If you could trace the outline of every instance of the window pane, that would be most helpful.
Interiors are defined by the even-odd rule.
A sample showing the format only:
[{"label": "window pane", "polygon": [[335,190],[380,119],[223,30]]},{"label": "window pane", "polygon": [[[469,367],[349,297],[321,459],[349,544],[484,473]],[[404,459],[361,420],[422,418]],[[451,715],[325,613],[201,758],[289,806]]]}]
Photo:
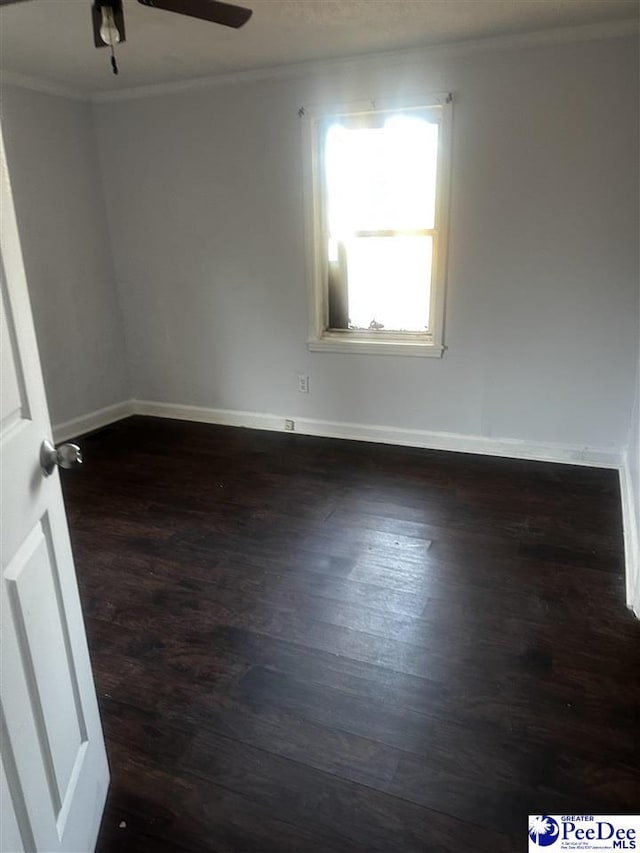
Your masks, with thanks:
[{"label": "window pane", "polygon": [[349,323],[350,328],[366,329],[382,327],[386,330],[399,331],[425,332],[429,326],[432,255],[432,237],[400,236],[396,237],[352,238],[345,240]]},{"label": "window pane", "polygon": [[435,203],[438,142],[438,124],[411,116],[395,115],[388,117],[381,127],[349,129],[336,123],[329,128],[326,139],[326,182],[329,231],[332,237],[343,240],[356,231],[430,229],[435,226]]}]

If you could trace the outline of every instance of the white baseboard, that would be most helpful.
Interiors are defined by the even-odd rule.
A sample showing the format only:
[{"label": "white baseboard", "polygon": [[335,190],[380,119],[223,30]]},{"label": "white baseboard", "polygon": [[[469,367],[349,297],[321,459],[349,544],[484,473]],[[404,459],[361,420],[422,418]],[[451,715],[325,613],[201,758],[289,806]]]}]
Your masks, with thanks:
[{"label": "white baseboard", "polygon": [[632,609],[636,616],[640,619],[640,531],[638,527],[638,516],[636,512],[634,491],[628,459],[625,453],[620,469],[620,485],[622,508],[625,551],[625,568],[627,605]]},{"label": "white baseboard", "polygon": [[[382,425],[370,425],[320,420],[294,416],[295,432],[301,434],[433,449],[533,460],[619,469],[621,462],[621,454],[618,450],[606,448],[592,448],[558,444],[535,443],[513,439],[506,439],[422,430],[406,429]],[[135,400],[132,405],[136,414],[275,431],[285,431],[285,415],[209,408],[156,402]]]},{"label": "white baseboard", "polygon": [[243,411],[218,409],[186,405],[149,401],[133,400],[134,413],[141,415],[229,426],[241,427],[273,431],[285,431],[285,418],[274,414]]},{"label": "white baseboard", "polygon": [[[476,454],[536,461],[543,461],[619,470],[624,528],[627,602],[640,619],[640,567],[638,548],[640,539],[634,507],[634,498],[626,455],[616,449],[585,447],[561,444],[528,442],[520,440],[401,428],[381,425],[367,425],[294,417],[295,431],[300,434]],[[130,400],[95,411],[54,427],[54,440],[58,442],[102,427],[133,414],[273,431],[285,431],[285,415],[209,408],[152,401]]]},{"label": "white baseboard", "polygon": [[[521,440],[402,428],[390,426],[328,421],[294,416],[295,432],[300,434],[476,454],[536,461],[543,461],[622,470],[623,453],[613,448],[599,448],[551,443],[532,442]],[[151,401],[130,400],[97,410],[53,427],[54,440],[58,442],[100,428],[134,414],[273,431],[285,431],[285,415],[211,408]]]},{"label": "white baseboard", "polygon": [[78,436],[103,427],[129,416],[134,412],[132,400],[111,405],[53,426],[53,438],[56,443]]}]

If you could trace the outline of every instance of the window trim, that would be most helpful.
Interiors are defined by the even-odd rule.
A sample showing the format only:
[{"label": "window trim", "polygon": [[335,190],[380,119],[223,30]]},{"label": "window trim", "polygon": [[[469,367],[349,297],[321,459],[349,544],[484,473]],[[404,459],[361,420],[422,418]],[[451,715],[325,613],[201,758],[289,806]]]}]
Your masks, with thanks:
[{"label": "window trim", "polygon": [[[444,349],[444,330],[450,199],[452,131],[452,93],[439,93],[422,96],[387,99],[364,100],[321,106],[307,106],[298,110],[302,121],[305,219],[306,272],[309,306],[308,349],[313,352],[328,352],[442,357]],[[406,333],[389,331],[371,332],[360,330],[331,330],[326,328],[328,313],[327,261],[322,250],[324,225],[321,155],[320,149],[322,128],[331,116],[375,111],[386,112],[412,109],[432,110],[436,115],[440,125],[438,140],[438,170],[436,184],[435,239],[433,245],[433,269],[430,312],[431,330],[427,333]]]}]

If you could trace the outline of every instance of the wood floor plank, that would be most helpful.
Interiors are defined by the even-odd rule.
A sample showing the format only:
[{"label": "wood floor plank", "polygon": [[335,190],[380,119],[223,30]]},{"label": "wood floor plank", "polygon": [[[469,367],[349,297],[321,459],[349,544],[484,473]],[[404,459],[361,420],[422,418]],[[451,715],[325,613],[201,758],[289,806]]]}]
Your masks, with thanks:
[{"label": "wood floor plank", "polygon": [[96,853],[109,853],[113,851],[184,851],[188,853],[236,853],[255,850],[267,853],[296,853],[300,851],[348,853],[354,848],[336,833],[329,830],[316,832],[307,824],[278,819],[270,809],[222,784],[218,785],[195,775],[163,770],[137,746],[123,748],[118,741],[113,741],[110,751],[114,770],[110,796]]},{"label": "wood floor plank", "polygon": [[624,607],[623,549],[617,474],[611,471],[367,444],[134,417],[83,439],[84,469],[61,472],[113,780],[98,851],[348,852],[355,851],[512,852],[522,847],[528,813],[635,810],[640,786],[640,625]]}]

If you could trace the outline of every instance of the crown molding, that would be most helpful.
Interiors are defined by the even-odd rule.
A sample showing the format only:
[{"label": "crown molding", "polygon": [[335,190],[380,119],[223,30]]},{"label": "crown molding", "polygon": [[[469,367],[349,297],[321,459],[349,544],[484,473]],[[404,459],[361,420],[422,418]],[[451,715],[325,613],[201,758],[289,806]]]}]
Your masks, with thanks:
[{"label": "crown molding", "polygon": [[640,22],[636,19],[625,20],[558,28],[513,35],[482,38],[420,48],[370,53],[357,56],[304,62],[219,74],[212,76],[93,93],[89,96],[91,101],[98,104],[198,91],[234,84],[286,78],[312,76],[322,73],[366,69],[371,66],[381,64],[409,65],[416,62],[539,46],[598,40],[636,35],[640,35]]},{"label": "crown molding", "polygon": [[418,62],[539,46],[606,39],[640,35],[640,22],[636,19],[624,20],[537,31],[522,34],[481,38],[417,48],[364,54],[360,56],[311,61],[273,66],[116,90],[88,92],[41,78],[3,69],[0,74],[0,85],[9,85],[50,95],[99,104],[205,90],[222,86],[268,80],[312,76],[323,73],[352,71],[378,65],[409,65]]},{"label": "crown molding", "polygon": [[0,74],[0,86],[8,85],[50,95],[76,100],[89,100],[89,94],[73,88],[61,85],[57,83],[43,79],[10,71],[2,70]]}]

